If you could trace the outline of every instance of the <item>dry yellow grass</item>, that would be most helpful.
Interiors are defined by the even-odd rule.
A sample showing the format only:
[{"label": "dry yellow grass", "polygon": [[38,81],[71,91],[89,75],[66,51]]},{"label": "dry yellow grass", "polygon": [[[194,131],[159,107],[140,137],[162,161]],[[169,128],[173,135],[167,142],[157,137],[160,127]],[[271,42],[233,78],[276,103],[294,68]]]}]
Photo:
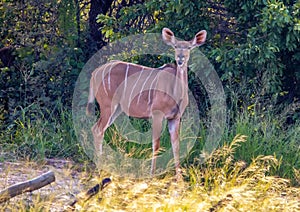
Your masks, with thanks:
[{"label": "dry yellow grass", "polygon": [[[253,159],[252,163],[247,165],[242,161],[235,161],[233,155],[235,149],[245,140],[245,136],[237,136],[231,144],[215,151],[213,155],[203,164],[183,169],[185,181],[175,182],[171,175],[166,176],[162,179],[143,179],[137,180],[118,178],[113,178],[111,184],[101,192],[86,202],[77,202],[75,211],[211,211],[300,211],[300,188],[292,187],[289,181],[275,176],[267,176],[270,168],[278,165],[278,161],[272,156],[261,156]],[[46,170],[51,169],[55,172],[57,180],[54,184],[29,194],[24,194],[0,206],[0,211],[62,211],[68,202],[73,199],[75,194],[92,186],[108,175],[101,173],[101,177],[94,177],[98,174],[85,171],[76,171],[72,168],[64,167],[57,168],[46,166],[41,167],[34,164],[26,163],[19,166],[0,164],[1,174],[0,190],[9,185],[13,176],[22,179],[33,177]],[[295,170],[295,174],[299,174],[299,170]]]}]

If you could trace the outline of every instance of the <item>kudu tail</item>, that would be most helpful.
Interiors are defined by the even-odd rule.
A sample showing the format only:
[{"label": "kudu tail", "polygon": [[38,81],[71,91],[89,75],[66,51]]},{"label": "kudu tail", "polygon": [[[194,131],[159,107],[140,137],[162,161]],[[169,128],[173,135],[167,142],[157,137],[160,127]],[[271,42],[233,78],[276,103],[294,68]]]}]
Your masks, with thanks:
[{"label": "kudu tail", "polygon": [[87,106],[86,109],[86,113],[88,116],[92,115],[95,105],[94,107],[94,102],[95,98],[93,86],[93,76],[90,81],[89,93]]}]

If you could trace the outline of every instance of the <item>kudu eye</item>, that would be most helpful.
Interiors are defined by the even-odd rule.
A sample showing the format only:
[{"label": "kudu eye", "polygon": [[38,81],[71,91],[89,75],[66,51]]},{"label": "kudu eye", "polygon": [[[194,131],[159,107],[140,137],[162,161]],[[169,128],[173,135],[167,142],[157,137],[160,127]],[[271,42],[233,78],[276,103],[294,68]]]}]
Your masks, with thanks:
[{"label": "kudu eye", "polygon": [[183,57],[179,55],[177,58],[179,60],[183,60]]}]

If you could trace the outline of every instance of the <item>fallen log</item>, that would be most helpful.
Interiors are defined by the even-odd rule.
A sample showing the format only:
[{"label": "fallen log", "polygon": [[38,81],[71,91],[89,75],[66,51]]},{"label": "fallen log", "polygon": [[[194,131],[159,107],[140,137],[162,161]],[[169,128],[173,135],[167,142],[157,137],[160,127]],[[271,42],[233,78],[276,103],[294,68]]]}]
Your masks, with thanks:
[{"label": "fallen log", "polygon": [[48,172],[33,179],[23,182],[13,185],[1,191],[0,192],[0,203],[2,203],[16,196],[27,192],[31,192],[38,189],[43,187],[55,181],[55,176],[53,172],[51,171]]}]

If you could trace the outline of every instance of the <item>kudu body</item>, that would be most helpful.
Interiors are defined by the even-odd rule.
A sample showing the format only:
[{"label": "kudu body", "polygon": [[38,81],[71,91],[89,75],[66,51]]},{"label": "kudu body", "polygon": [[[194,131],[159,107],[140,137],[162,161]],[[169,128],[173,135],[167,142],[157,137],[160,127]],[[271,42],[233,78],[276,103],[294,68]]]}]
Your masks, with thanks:
[{"label": "kudu body", "polygon": [[152,118],[152,141],[153,153],[151,169],[151,174],[154,174],[155,170],[157,154],[160,146],[160,138],[163,119],[167,119],[174,158],[176,173],[177,177],[180,176],[179,169],[180,164],[179,151],[179,138],[180,120],[188,103],[188,76],[187,71],[189,58],[191,49],[204,43],[206,38],[206,31],[203,30],[197,33],[192,41],[178,41],[170,29],[164,28],[162,31],[162,37],[165,43],[172,46],[175,50],[175,55],[176,65],[167,64],[159,68],[152,68],[120,61],[112,61],[96,69],[92,74],[89,93],[87,109],[88,115],[91,111],[95,97],[99,104],[101,113],[99,119],[92,128],[96,150],[102,154],[102,144],[105,130],[110,126],[121,112],[125,112],[129,116],[139,118]]}]

